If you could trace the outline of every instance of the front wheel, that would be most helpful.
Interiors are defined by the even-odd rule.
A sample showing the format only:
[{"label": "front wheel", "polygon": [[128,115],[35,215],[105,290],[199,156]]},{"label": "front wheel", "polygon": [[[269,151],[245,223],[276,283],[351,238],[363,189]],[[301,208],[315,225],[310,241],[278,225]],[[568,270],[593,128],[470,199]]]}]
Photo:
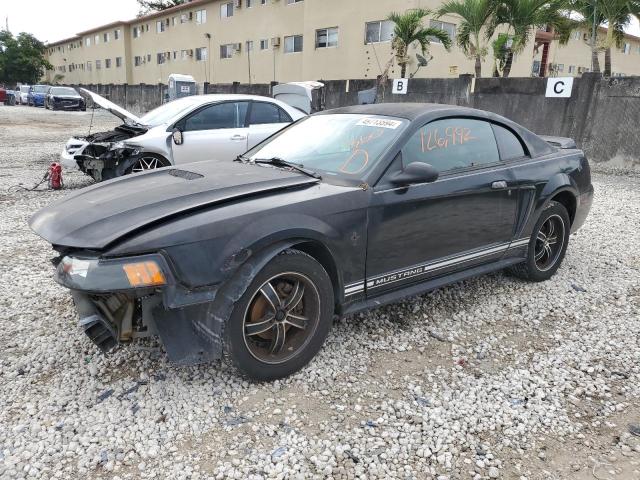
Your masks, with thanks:
[{"label": "front wheel", "polygon": [[126,173],[137,173],[155,169],[169,166],[171,165],[169,161],[163,157],[159,155],[148,153],[143,153],[137,161],[128,169]]},{"label": "front wheel", "polygon": [[309,255],[296,250],[288,250],[272,259],[256,276],[235,306],[225,329],[225,354],[234,366],[247,376],[260,381],[274,380],[290,375],[305,366],[320,350],[330,330],[334,308],[333,288],[329,277],[322,265]]},{"label": "front wheel", "polygon": [[509,269],[513,274],[521,278],[532,281],[543,281],[552,277],[560,266],[564,258],[568,244],[570,229],[570,220],[567,210],[562,204],[552,201],[542,213],[533,230],[532,236],[529,242],[526,261]]}]

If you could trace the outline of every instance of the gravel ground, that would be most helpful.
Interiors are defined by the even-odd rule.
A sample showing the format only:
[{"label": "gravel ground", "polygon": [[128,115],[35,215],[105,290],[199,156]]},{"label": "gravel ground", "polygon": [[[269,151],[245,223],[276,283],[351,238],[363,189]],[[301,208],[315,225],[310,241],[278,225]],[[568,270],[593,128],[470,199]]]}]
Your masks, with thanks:
[{"label": "gravel ground", "polygon": [[[640,437],[630,433],[640,422],[640,175],[595,174],[596,199],[588,223],[571,240],[566,260],[556,276],[546,283],[530,284],[499,273],[458,284],[394,305],[338,320],[321,354],[297,376],[270,384],[248,383],[224,365],[177,369],[168,364],[159,346],[152,341],[125,348],[106,358],[80,332],[70,296],[52,281],[49,245],[32,234],[25,223],[31,214],[66,192],[26,191],[13,185],[34,186],[72,133],[86,132],[92,114],[55,112],[25,107],[0,107],[0,267],[0,478],[128,479],[289,478],[587,479],[640,478]],[[65,172],[66,188],[78,188],[91,182],[77,172]],[[101,111],[93,119],[98,128],[108,128],[116,123]]]}]

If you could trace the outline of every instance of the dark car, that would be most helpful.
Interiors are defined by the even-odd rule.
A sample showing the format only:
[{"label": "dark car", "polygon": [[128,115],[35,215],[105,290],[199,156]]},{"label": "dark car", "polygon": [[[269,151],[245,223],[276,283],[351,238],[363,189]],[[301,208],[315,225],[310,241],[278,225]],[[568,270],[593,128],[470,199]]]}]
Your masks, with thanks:
[{"label": "dark car", "polygon": [[50,87],[51,86],[45,85],[34,85],[29,88],[28,101],[28,105],[37,107],[45,105],[45,98]]},{"label": "dark car", "polygon": [[84,99],[75,89],[70,87],[52,86],[47,91],[44,101],[44,105],[46,109],[57,110],[79,110],[86,111],[86,103]]},{"label": "dark car", "polygon": [[183,365],[218,359],[224,354],[244,373],[256,379],[273,379],[294,373],[314,357],[327,336],[334,314],[345,315],[415,295],[466,278],[505,268],[530,281],[545,281],[557,271],[566,252],[569,236],[585,222],[593,197],[588,160],[570,139],[544,139],[496,114],[445,105],[385,104],[341,108],[304,118],[266,140],[233,162],[200,162],[133,175],[80,190],[32,216],[29,226],[58,251],[56,280],[71,290],[85,331],[104,352],[140,336],[159,335],[171,360]]}]

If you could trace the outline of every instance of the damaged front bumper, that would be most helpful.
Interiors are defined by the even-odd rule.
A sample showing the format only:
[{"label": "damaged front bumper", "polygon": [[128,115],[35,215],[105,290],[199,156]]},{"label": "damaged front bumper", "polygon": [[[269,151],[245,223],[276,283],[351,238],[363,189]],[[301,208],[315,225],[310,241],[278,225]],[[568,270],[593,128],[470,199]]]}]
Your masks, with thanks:
[{"label": "damaged front bumper", "polygon": [[169,359],[175,364],[184,366],[209,362],[220,358],[222,353],[222,327],[231,312],[233,302],[226,301],[224,295],[218,295],[218,288],[214,287],[193,291],[186,289],[178,283],[168,263],[160,253],[119,259],[106,259],[78,256],[65,256],[58,262],[55,278],[57,282],[70,289],[79,315],[79,324],[90,339],[105,353],[110,353],[121,344],[129,343],[138,338],[158,336],[164,345]]}]

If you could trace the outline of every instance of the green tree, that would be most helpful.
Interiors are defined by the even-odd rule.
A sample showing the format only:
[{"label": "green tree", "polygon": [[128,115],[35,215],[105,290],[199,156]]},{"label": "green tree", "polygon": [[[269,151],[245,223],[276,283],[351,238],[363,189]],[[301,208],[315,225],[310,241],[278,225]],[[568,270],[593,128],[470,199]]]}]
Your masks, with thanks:
[{"label": "green tree", "polygon": [[456,41],[458,45],[468,57],[475,59],[475,75],[477,79],[481,77],[482,62],[488,51],[488,39],[485,33],[493,17],[494,7],[494,0],[451,0],[444,3],[437,12],[438,17],[448,14],[454,14],[461,17],[461,22],[457,28]]},{"label": "green tree", "polygon": [[488,33],[492,34],[500,26],[505,26],[507,38],[505,42],[506,58],[503,70],[503,76],[508,77],[510,73],[514,54],[522,51],[530,40],[531,35],[536,28],[550,27],[559,34],[560,43],[566,43],[569,39],[570,34],[575,22],[569,19],[566,14],[569,7],[569,0],[494,0],[495,14]]},{"label": "green tree", "polygon": [[597,8],[601,10],[607,25],[607,33],[604,42],[605,56],[604,75],[607,77],[611,76],[611,47],[622,47],[624,36],[624,31],[631,21],[632,15],[640,19],[640,1],[636,0],[596,0]]},{"label": "green tree", "polygon": [[401,68],[401,77],[405,78],[407,66],[410,60],[408,53],[409,48],[413,43],[418,43],[421,49],[423,55],[426,55],[430,43],[430,39],[434,38],[441,42],[447,51],[451,48],[451,40],[448,34],[441,29],[429,27],[424,27],[422,23],[423,18],[433,13],[426,9],[410,9],[403,13],[391,13],[387,19],[395,23],[392,45],[397,61]]},{"label": "green tree", "polygon": [[[575,27],[589,31],[589,43],[591,51],[591,58],[592,70],[595,72],[600,72],[599,52],[603,49],[599,36],[599,28],[606,20],[603,14],[603,9],[598,7],[599,0],[573,0],[571,3],[571,9],[580,14],[584,18]],[[593,30],[595,20],[595,33]],[[591,38],[594,33],[595,37]]]},{"label": "green tree", "polygon": [[32,35],[24,32],[15,37],[10,32],[5,30],[0,32],[0,82],[11,85],[17,83],[24,83],[33,84],[38,82],[42,77],[46,71],[53,68],[49,62],[45,59],[46,46],[40,41]]},{"label": "green tree", "polygon": [[151,12],[155,12],[160,11],[180,5],[186,2],[183,0],[137,0],[140,8],[139,13],[140,16]]}]

